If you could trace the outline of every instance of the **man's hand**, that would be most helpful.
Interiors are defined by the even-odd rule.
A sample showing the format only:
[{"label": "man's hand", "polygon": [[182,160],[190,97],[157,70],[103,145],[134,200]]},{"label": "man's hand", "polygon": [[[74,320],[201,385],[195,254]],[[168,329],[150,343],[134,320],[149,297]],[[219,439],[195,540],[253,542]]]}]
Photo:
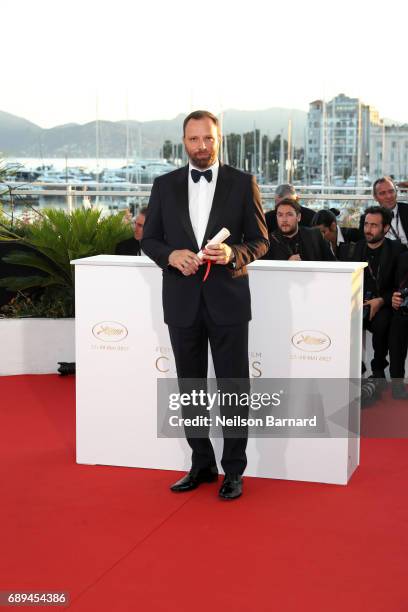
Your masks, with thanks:
[{"label": "man's hand", "polygon": [[383,298],[379,297],[368,300],[363,303],[364,306],[369,305],[370,307],[370,312],[369,321],[371,321],[375,316],[380,309],[384,304],[384,302]]},{"label": "man's hand", "polygon": [[187,249],[181,250],[174,250],[170,255],[168,260],[168,264],[176,268],[186,276],[192,275],[196,273],[199,267],[202,263],[195,253]]},{"label": "man's hand", "polygon": [[224,243],[208,245],[203,249],[203,253],[205,257],[205,260],[209,260],[217,264],[226,265],[233,260],[234,254],[230,246],[223,242]]},{"label": "man's hand", "polygon": [[299,254],[295,254],[291,256],[290,256],[288,260],[291,261],[289,260],[296,261],[301,261],[301,258]]},{"label": "man's hand", "polygon": [[403,299],[402,301],[401,293],[399,292],[394,292],[392,296],[392,306],[396,311],[401,306]]}]

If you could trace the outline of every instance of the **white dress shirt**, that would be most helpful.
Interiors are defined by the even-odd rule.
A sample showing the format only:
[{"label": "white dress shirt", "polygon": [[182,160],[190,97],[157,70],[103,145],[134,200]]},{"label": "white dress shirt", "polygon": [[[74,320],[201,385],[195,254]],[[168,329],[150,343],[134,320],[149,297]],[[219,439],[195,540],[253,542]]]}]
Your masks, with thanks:
[{"label": "white dress shirt", "polygon": [[340,226],[337,225],[337,246],[341,245],[340,244],[345,242],[345,240],[341,229]]},{"label": "white dress shirt", "polygon": [[218,177],[219,161],[217,160],[214,164],[205,170],[211,169],[212,171],[212,179],[209,183],[203,175],[198,182],[194,183],[191,176],[191,170],[195,169],[203,173],[204,170],[196,167],[189,162],[188,194],[189,202],[189,213],[193,229],[199,248],[201,248],[208,222],[213,201],[217,178]]},{"label": "white dress shirt", "polygon": [[387,238],[394,240],[399,239],[401,243],[407,245],[408,243],[407,237],[406,235],[399,216],[398,202],[391,211],[393,215],[393,218],[391,223],[391,227],[387,234]]}]

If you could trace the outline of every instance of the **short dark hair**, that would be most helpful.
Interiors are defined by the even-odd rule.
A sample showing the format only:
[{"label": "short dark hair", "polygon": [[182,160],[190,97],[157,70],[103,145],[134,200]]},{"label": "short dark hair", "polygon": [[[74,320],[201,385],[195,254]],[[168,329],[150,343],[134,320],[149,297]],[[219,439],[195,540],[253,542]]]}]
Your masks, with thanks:
[{"label": "short dark hair", "polygon": [[285,198],[279,202],[275,207],[275,211],[277,212],[279,207],[283,205],[289,205],[295,210],[296,214],[301,214],[301,207],[299,203],[295,200],[292,198]]},{"label": "short dark hair", "polygon": [[387,181],[391,182],[393,186],[395,191],[397,191],[397,188],[395,183],[392,177],[390,176],[384,176],[375,180],[372,187],[372,193],[374,198],[376,195],[376,190],[378,185]]},{"label": "short dark hair", "polygon": [[379,206],[370,206],[365,210],[364,215],[364,223],[366,218],[367,214],[377,214],[381,215],[383,227],[387,225],[391,225],[392,219],[392,214],[390,210],[386,208]]},{"label": "short dark hair", "polygon": [[148,210],[148,206],[144,206],[139,209],[137,214],[140,214],[146,216],[147,210]]},{"label": "short dark hair", "polygon": [[312,220],[312,226],[318,226],[322,225],[325,227],[329,228],[333,222],[337,225],[336,216],[333,210],[327,209],[322,209],[317,211],[314,216]]},{"label": "short dark hair", "polygon": [[221,132],[220,125],[218,118],[212,113],[208,111],[204,110],[197,110],[192,112],[184,119],[183,126],[183,136],[185,135],[185,131],[187,123],[191,120],[199,120],[205,118],[209,118],[214,123],[217,128],[218,134]]}]

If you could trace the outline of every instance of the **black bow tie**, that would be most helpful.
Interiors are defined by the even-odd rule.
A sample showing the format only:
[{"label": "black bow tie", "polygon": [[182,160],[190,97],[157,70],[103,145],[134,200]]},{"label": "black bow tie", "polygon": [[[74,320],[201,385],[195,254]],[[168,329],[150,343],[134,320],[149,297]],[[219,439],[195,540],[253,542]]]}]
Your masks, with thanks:
[{"label": "black bow tie", "polygon": [[212,171],[211,169],[207,169],[206,171],[201,172],[195,169],[191,169],[191,176],[194,183],[198,183],[200,179],[203,175],[207,181],[210,182],[212,181]]}]

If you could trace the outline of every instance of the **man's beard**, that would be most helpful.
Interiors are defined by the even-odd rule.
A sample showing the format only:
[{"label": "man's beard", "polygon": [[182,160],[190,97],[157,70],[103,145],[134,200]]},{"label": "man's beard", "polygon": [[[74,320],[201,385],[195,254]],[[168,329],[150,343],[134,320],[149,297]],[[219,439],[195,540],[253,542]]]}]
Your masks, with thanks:
[{"label": "man's beard", "polygon": [[198,168],[202,169],[206,169],[213,165],[216,162],[217,158],[217,152],[215,152],[208,158],[191,156],[190,159],[193,165]]},{"label": "man's beard", "polygon": [[367,235],[365,236],[367,243],[374,244],[376,244],[380,242],[384,239],[385,236],[384,235],[379,237],[372,237],[374,236],[368,237]]},{"label": "man's beard", "polygon": [[279,230],[283,236],[287,236],[296,235],[298,232],[298,226],[294,226],[296,227],[288,228],[279,228]]}]

